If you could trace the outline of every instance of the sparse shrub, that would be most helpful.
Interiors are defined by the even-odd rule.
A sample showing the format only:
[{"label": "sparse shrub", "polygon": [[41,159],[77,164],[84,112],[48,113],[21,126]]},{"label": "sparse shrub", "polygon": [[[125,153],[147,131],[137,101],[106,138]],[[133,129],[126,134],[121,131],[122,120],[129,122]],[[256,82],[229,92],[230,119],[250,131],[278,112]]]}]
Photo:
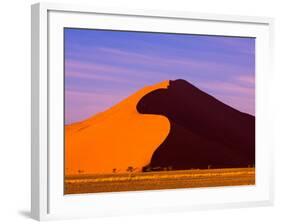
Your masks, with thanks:
[{"label": "sparse shrub", "polygon": [[131,166],[129,166],[126,171],[130,173],[134,171],[134,168]]},{"label": "sparse shrub", "polygon": [[138,168],[135,168],[131,166],[129,166],[126,171],[129,172],[129,178],[131,178],[133,173],[133,171],[134,171]]},{"label": "sparse shrub", "polygon": [[84,171],[80,169],[78,171],[79,174],[84,173]]}]

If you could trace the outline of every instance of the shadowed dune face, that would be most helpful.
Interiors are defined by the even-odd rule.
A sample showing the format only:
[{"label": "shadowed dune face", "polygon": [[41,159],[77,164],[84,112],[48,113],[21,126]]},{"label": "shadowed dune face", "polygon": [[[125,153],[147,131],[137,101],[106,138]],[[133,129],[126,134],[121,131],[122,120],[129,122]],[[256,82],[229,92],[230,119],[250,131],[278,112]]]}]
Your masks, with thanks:
[{"label": "shadowed dune face", "polygon": [[65,126],[65,171],[66,175],[87,173],[85,174],[106,173],[119,172],[127,172],[128,167],[132,167],[136,171],[141,171],[142,167],[149,163],[153,153],[158,146],[166,139],[170,129],[170,122],[165,116],[153,114],[141,114],[136,111],[136,106],[140,99],[148,93],[157,89],[161,90],[167,88],[168,80],[155,85],[146,87],[140,90],[126,99],[105,111],[81,122]]},{"label": "shadowed dune face", "polygon": [[184,80],[170,81],[168,88],[155,90],[147,94],[138,102],[137,107],[138,112],[144,114],[154,114],[163,115],[169,119],[171,127],[168,137],[165,140],[157,149],[152,156],[149,166],[154,167],[165,166],[171,166],[175,169],[206,168],[211,166],[219,168],[226,167],[245,167],[255,165],[255,117],[238,111],[226,105],[200,90]]}]

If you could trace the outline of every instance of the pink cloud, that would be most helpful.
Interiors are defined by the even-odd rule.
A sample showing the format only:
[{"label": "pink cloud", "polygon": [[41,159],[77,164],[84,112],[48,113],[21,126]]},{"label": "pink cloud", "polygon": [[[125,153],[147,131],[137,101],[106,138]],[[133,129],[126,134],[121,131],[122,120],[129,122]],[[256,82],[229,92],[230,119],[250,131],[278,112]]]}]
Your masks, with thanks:
[{"label": "pink cloud", "polygon": [[[162,77],[165,75],[169,79],[183,77],[183,76],[175,74],[166,74],[166,68],[180,68],[188,72],[194,69],[202,71],[225,71],[227,76],[228,70],[237,71],[237,65],[225,64],[220,64],[213,61],[199,60],[189,58],[185,59],[172,57],[171,59],[168,54],[163,57],[131,52],[114,48],[98,48],[91,59],[99,58],[101,54],[110,61],[119,62],[119,66],[99,64],[100,63],[91,63],[84,61],[66,60],[66,76],[87,79],[94,79],[124,83],[130,83],[132,77],[138,77],[140,81],[145,77],[146,81],[157,80],[156,76]],[[231,76],[232,81],[213,81],[209,79],[207,81],[201,80],[193,82],[197,87],[213,95],[220,100],[242,111],[254,114],[255,94],[255,80],[254,75],[250,74]],[[82,106],[81,112],[74,108],[75,113],[82,113],[86,115],[90,111],[99,112],[115,104],[121,99],[126,96],[121,94],[119,96],[107,94],[88,93],[76,92],[67,92],[66,97],[71,97],[71,101],[75,104],[80,102]],[[165,72],[155,72],[148,69],[142,70],[126,67],[127,64],[136,65],[146,65],[160,68]],[[192,75],[188,81],[192,81]],[[184,77],[187,78],[186,73]]]},{"label": "pink cloud", "polygon": [[204,88],[204,89],[213,90],[220,92],[224,92],[225,94],[229,93],[239,94],[243,94],[249,96],[254,96],[255,91],[254,88],[246,87],[240,85],[235,83],[223,82],[215,81],[213,82],[206,82],[198,83],[198,86]]},{"label": "pink cloud", "polygon": [[242,75],[237,77],[237,81],[238,81],[242,84],[246,84],[254,86],[255,84],[255,76],[253,75]]},{"label": "pink cloud", "polygon": [[[248,76],[237,76],[237,78],[232,82],[213,81],[203,82],[196,83],[196,86],[202,90],[207,92],[211,92],[214,97],[228,105],[232,106],[234,108],[239,108],[240,111],[254,115],[255,113],[255,91],[253,79],[254,79]],[[246,83],[245,82],[253,85],[243,85]]]},{"label": "pink cloud", "polygon": [[66,72],[66,76],[69,77],[80,78],[85,79],[89,79],[102,80],[107,81],[122,82],[129,82],[129,80],[123,79],[119,78],[121,77],[115,78],[111,76],[107,76],[101,75],[97,73],[86,73],[70,71],[68,72]]},{"label": "pink cloud", "polygon": [[127,79],[123,79],[119,76],[117,77],[106,75],[99,75],[102,73],[108,73],[106,74],[113,73],[120,73],[129,72],[125,69],[120,68],[118,67],[108,66],[98,64],[81,62],[73,60],[66,60],[65,63],[66,71],[65,73],[66,77],[73,77],[87,79],[92,79],[109,81],[120,82],[128,82],[128,80]]},{"label": "pink cloud", "polygon": [[149,56],[149,55],[132,52],[129,52],[122,50],[111,48],[99,48],[100,51],[109,55],[107,56],[114,58],[119,61],[134,63],[138,64],[153,65],[153,66],[158,65],[162,67],[164,66],[173,67],[183,67],[187,69],[199,69],[197,68],[204,69],[208,69],[208,70],[212,69],[218,70],[227,69],[234,65],[228,64],[221,64],[214,62],[198,60],[193,59],[189,58],[188,59],[176,58],[163,57],[155,56]]},{"label": "pink cloud", "polygon": [[[123,50],[116,48],[99,47],[101,48],[95,49],[96,54],[91,54],[91,60],[94,61],[102,55],[110,61],[123,64],[118,66],[97,64],[98,63],[93,63],[70,60],[66,60],[66,67],[70,69],[83,69],[89,71],[84,73],[89,73],[86,75],[80,74],[81,78],[87,78],[100,79],[109,79],[113,81],[120,82],[129,81],[127,80],[118,80],[114,77],[107,78],[103,77],[98,77],[100,73],[107,73],[107,76],[116,74],[120,75],[121,74],[125,75],[136,76],[140,78],[145,77],[150,77],[159,75],[163,75],[163,73],[149,71],[147,68],[145,72],[148,75],[144,76],[143,73],[145,71],[140,72],[139,70],[131,68],[124,67],[129,64],[132,65],[145,65],[148,69],[148,66],[162,68],[163,70],[173,68],[189,71],[196,70],[203,71],[224,72],[237,70],[237,66],[233,64],[222,63],[218,63],[214,61],[200,60],[189,58],[184,59],[182,58],[169,57],[169,55],[165,55],[164,57],[149,54],[139,53]],[[75,53],[75,56],[83,58],[86,52],[82,51],[84,53],[79,56],[79,53]],[[78,73],[73,74],[67,74],[66,75],[78,77]],[[84,49],[85,51],[89,52],[93,51],[90,49]],[[94,75],[98,73],[98,76]]]},{"label": "pink cloud", "polygon": [[69,123],[76,122],[87,118],[95,114],[103,111],[108,108],[117,103],[121,100],[126,97],[126,93],[113,94],[105,93],[97,93],[77,91],[70,90],[66,90],[65,99],[66,112],[65,117],[66,115],[66,122]]},{"label": "pink cloud", "polygon": [[110,81],[126,83],[131,83],[130,79],[126,78],[122,78],[122,76],[135,77],[141,78],[142,79],[145,77],[155,77],[158,75],[163,75],[163,73],[146,70],[147,71],[141,71],[137,69],[128,68],[120,66],[106,65],[94,63],[85,62],[72,60],[66,60],[65,63],[66,68],[66,72],[65,73],[66,77],[73,77],[87,79],[92,79]]},{"label": "pink cloud", "polygon": [[217,99],[223,102],[228,105],[232,106],[234,108],[239,108],[239,111],[254,115],[255,115],[255,99],[251,97],[245,97],[241,98],[240,96],[236,96],[220,95],[216,95]]}]

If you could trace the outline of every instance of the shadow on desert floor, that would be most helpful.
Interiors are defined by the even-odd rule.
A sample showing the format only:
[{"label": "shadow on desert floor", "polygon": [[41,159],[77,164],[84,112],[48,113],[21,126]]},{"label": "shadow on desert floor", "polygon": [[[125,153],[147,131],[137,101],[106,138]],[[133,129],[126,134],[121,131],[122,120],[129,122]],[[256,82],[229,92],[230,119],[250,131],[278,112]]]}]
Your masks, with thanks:
[{"label": "shadow on desert floor", "polygon": [[18,211],[18,213],[19,214],[24,217],[27,218],[31,218],[31,214],[30,211],[25,210],[22,210]]}]

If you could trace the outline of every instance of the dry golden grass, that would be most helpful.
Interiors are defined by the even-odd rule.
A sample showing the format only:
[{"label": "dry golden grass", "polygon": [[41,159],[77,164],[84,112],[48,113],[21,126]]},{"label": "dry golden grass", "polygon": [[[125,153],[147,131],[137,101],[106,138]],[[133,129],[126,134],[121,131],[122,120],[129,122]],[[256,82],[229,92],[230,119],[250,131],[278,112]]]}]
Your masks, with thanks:
[{"label": "dry golden grass", "polygon": [[231,168],[229,169],[217,169],[193,170],[171,171],[150,172],[140,173],[134,173],[91,175],[82,174],[78,175],[66,176],[65,181],[65,194],[87,193],[108,192],[130,191],[145,190],[167,189],[184,188],[207,187],[222,186],[255,185],[255,168]]}]

